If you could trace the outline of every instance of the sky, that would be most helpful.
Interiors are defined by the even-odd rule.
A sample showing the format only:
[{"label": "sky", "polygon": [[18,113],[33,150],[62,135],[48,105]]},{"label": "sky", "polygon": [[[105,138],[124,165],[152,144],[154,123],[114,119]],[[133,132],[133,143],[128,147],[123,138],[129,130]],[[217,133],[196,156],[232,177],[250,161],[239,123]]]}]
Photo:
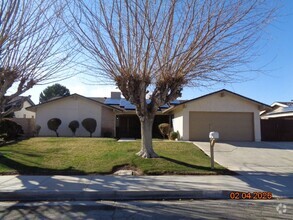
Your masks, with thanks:
[{"label": "sky", "polygon": [[[239,83],[227,84],[219,84],[208,88],[204,87],[184,88],[181,99],[192,99],[222,89],[226,89],[255,100],[269,105],[277,101],[289,101],[293,100],[293,0],[282,0],[278,16],[270,25],[266,30],[261,43],[263,45],[260,51],[260,56],[252,63],[257,67],[262,67],[262,71],[259,73],[254,73],[253,79]],[[59,82],[60,84],[65,86],[69,89],[71,94],[76,93],[88,97],[110,97],[111,91],[118,91],[116,87],[114,86],[89,85],[85,79],[86,76],[79,75],[69,79]],[[39,103],[39,94],[49,85],[37,85],[22,95],[30,95],[35,104]]]}]

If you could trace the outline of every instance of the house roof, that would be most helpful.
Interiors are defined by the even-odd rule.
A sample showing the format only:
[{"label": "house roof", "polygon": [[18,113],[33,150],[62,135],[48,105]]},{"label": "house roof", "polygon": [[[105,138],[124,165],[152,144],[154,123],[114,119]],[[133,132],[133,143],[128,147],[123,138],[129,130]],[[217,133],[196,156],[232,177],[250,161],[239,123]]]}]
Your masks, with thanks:
[{"label": "house roof", "polygon": [[13,111],[17,111],[19,110],[23,107],[23,103],[26,101],[29,102],[30,105],[33,106],[35,105],[33,101],[31,100],[31,96],[18,96],[16,97],[11,100],[5,105],[5,109],[9,109],[12,108],[16,109]]},{"label": "house roof", "polygon": [[[36,108],[40,106],[42,106],[55,101],[69,97],[76,96],[81,97],[81,98],[93,101],[103,105],[109,108],[111,108],[120,111],[135,111],[136,107],[124,98],[116,99],[111,98],[93,97],[85,97],[78,94],[71,94],[73,95],[63,97],[59,97],[52,99],[49,100],[43,103],[38,104],[34,106],[28,107],[27,110],[34,111],[36,111]],[[171,106],[175,105],[180,104],[180,100],[176,100],[164,105],[159,108],[159,111],[161,111],[170,107]],[[150,102],[150,100],[147,100],[147,102]]]},{"label": "house roof", "polygon": [[293,102],[275,102],[271,105],[273,109],[274,110],[268,111],[266,112],[261,115],[263,119],[264,118],[270,118],[287,117],[292,117],[293,115]]},{"label": "house roof", "polygon": [[[130,102],[123,98],[118,99],[108,98],[107,98],[104,100],[104,104],[111,106],[115,106],[123,110],[129,111],[133,111],[137,109],[136,108],[135,105],[131,104]],[[172,106],[174,106],[180,104],[181,102],[180,100],[176,100],[166,104],[165,104],[159,107],[158,111],[162,111],[171,107]],[[148,98],[147,103],[150,103],[150,101]]]},{"label": "house roof", "polygon": [[202,96],[189,100],[183,102],[175,106],[173,106],[163,112],[166,113],[173,110],[178,107],[182,105],[187,104],[191,102],[199,100],[215,94],[220,93],[218,94],[225,93],[231,94],[240,98],[247,101],[257,105],[261,107],[259,108],[266,109],[271,109],[271,106],[268,105],[257,101],[241,95],[230,91],[225,89],[222,89]]},{"label": "house roof", "polygon": [[33,101],[31,100],[31,96],[18,96],[9,101],[7,105],[9,105],[20,102],[28,101],[31,105],[35,105]]},{"label": "house roof", "polygon": [[71,97],[79,97],[83,99],[91,101],[97,103],[106,107],[109,108],[120,111],[122,110],[113,106],[106,105],[97,98],[89,98],[75,93],[73,94],[68,96],[60,97],[53,99],[51,99],[43,103],[42,103],[32,106],[25,108],[28,110],[35,112],[37,108],[38,107],[46,105],[49,103],[52,103],[62,99],[65,99]]}]

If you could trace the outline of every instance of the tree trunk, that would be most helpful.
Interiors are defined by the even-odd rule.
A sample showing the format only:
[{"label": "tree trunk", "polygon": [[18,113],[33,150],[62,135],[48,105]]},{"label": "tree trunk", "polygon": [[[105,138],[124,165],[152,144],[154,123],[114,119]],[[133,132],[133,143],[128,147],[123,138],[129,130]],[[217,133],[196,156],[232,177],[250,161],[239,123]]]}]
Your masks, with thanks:
[{"label": "tree trunk", "polygon": [[154,119],[154,115],[152,116],[144,117],[140,117],[141,131],[141,150],[136,154],[144,158],[158,158],[159,156],[154,152],[152,144],[152,128]]}]

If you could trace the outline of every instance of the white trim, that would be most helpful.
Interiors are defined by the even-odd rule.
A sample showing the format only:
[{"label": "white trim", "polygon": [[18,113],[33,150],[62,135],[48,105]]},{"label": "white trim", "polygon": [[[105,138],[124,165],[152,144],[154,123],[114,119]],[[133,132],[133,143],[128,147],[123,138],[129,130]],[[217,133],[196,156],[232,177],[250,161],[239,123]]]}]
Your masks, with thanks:
[{"label": "white trim", "polygon": [[279,102],[275,102],[270,106],[273,107],[277,106],[282,107],[288,107],[288,105],[283,104]]},{"label": "white trim", "polygon": [[261,119],[277,118],[284,117],[293,117],[293,112],[289,112],[291,113],[282,113],[270,115],[267,115],[261,116]]}]

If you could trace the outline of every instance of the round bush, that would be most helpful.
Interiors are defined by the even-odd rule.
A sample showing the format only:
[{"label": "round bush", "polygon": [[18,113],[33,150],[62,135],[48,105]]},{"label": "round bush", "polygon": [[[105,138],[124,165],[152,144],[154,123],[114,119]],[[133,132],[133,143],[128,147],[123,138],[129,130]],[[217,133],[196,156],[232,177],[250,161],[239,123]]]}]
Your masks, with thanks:
[{"label": "round bush", "polygon": [[50,119],[47,123],[49,129],[55,132],[57,137],[59,137],[59,135],[57,131],[62,122],[61,119],[57,118],[54,118]]},{"label": "round bush", "polygon": [[87,118],[82,121],[82,126],[90,133],[90,137],[92,137],[92,133],[94,133],[96,129],[97,123],[95,119],[91,118]]},{"label": "round bush", "polygon": [[74,135],[75,135],[77,128],[79,128],[79,122],[76,120],[74,120],[70,122],[68,126],[70,128]]},{"label": "round bush", "polygon": [[174,131],[170,132],[170,138],[171,140],[175,140],[179,138],[179,132],[175,132]]}]

